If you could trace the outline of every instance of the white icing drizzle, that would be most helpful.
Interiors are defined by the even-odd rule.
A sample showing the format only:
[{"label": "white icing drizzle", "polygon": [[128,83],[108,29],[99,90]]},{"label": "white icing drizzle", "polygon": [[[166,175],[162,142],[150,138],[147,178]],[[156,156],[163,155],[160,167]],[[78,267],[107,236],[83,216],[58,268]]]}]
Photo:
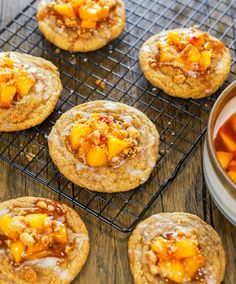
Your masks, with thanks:
[{"label": "white icing drizzle", "polygon": [[222,71],[223,70],[225,66],[223,62],[219,61],[217,65],[216,66],[216,71]]},{"label": "white icing drizzle", "polygon": [[150,134],[149,132],[148,137],[150,144],[154,145],[152,144],[154,144],[156,139],[154,138],[156,138],[155,135],[154,136],[151,132]]},{"label": "white icing drizzle", "polygon": [[4,255],[7,251],[7,249],[2,249],[1,247],[0,251],[0,255]]},{"label": "white icing drizzle", "polygon": [[0,216],[1,218],[4,214],[5,215],[9,213],[9,210],[6,208],[1,210],[0,211]]},{"label": "white icing drizzle", "polygon": [[128,123],[132,123],[133,118],[130,116],[128,115],[124,115],[126,116],[120,116],[120,120],[121,118],[124,122]]},{"label": "white icing drizzle", "polygon": [[77,163],[76,166],[76,170],[79,171],[86,169],[92,170],[94,169],[90,167],[81,163]]},{"label": "white icing drizzle", "polygon": [[77,245],[77,249],[80,250],[81,250],[83,243],[88,240],[88,236],[84,234],[77,233],[73,233],[71,237],[73,241],[75,238]]},{"label": "white icing drizzle", "polygon": [[62,262],[64,260],[54,257],[48,257],[44,258],[38,259],[26,261],[18,268],[24,267],[29,265],[32,266],[36,266],[40,268],[44,268],[53,270],[55,273],[56,274],[63,280],[68,277],[69,274],[67,269],[63,269],[63,271],[58,265],[58,263]]},{"label": "white icing drizzle", "polygon": [[130,174],[132,176],[141,178],[141,180],[144,180],[144,171],[140,169],[127,169],[128,174]]},{"label": "white icing drizzle", "polygon": [[116,110],[117,109],[117,105],[116,104],[111,102],[108,102],[104,104],[104,108],[110,110]]}]

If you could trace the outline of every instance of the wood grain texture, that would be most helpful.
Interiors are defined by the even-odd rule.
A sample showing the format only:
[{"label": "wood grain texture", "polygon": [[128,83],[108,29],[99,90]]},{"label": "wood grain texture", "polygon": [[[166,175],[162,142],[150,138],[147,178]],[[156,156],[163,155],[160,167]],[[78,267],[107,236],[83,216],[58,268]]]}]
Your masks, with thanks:
[{"label": "wood grain texture", "polygon": [[[201,143],[194,151],[181,170],[180,174],[171,185],[167,187],[159,200],[154,203],[152,207],[147,213],[145,217],[147,217],[154,213],[165,211],[166,212],[180,211],[189,212],[197,215],[212,224],[221,237],[226,252],[227,262],[227,267],[224,284],[236,284],[236,228],[231,225],[218,210],[212,201],[204,185],[202,174],[202,149],[203,143]],[[91,249],[89,258],[79,277],[73,282],[77,284],[85,284],[89,283],[100,284],[125,284],[132,283],[132,278],[130,273],[127,252],[127,241],[128,235],[123,234],[107,226],[104,223],[82,210],[78,210],[88,227],[91,243]],[[0,201],[27,195],[41,196],[57,199],[57,196],[50,190],[19,171],[13,168],[0,160]],[[0,0],[0,29],[14,17],[30,0],[24,0],[16,1],[10,0]]]}]

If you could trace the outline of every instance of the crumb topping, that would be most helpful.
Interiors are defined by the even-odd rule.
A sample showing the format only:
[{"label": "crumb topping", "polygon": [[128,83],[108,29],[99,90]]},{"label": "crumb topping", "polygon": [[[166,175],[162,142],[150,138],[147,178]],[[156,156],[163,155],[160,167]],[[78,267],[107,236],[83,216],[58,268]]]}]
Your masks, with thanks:
[{"label": "crumb topping", "polygon": [[36,79],[35,75],[27,70],[21,65],[10,58],[10,54],[6,54],[4,57],[0,57],[0,108],[9,108],[15,100],[18,100],[27,95],[36,83]]},{"label": "crumb topping", "polygon": [[78,30],[78,33],[86,33],[91,30],[94,30],[100,26],[105,21],[108,25],[112,25],[117,4],[116,0],[60,0],[52,0],[46,10],[38,15],[38,19],[42,19],[47,16],[50,15],[55,17],[57,26],[64,29],[68,28],[74,30]]},{"label": "crumb topping", "polygon": [[186,233],[179,232],[177,233],[172,233],[157,237],[150,245],[150,249],[146,252],[145,257],[147,261],[151,274],[155,275],[159,275],[166,279],[167,282],[172,281],[175,283],[183,283],[191,281],[195,281],[204,282],[204,276],[205,258],[200,249],[199,244],[195,235],[191,235]]},{"label": "crumb topping", "polygon": [[98,167],[101,166],[114,166],[127,157],[133,156],[137,153],[140,135],[139,131],[137,130],[127,122],[114,119],[111,115],[100,113],[93,113],[88,119],[80,112],[76,117],[67,139],[70,148],[82,162],[90,166]]},{"label": "crumb topping", "polygon": [[172,66],[179,67],[187,71],[190,71],[198,73],[205,73],[221,59],[224,51],[225,51],[225,47],[222,43],[211,38],[208,33],[200,31],[196,26],[186,30],[180,31],[171,31],[161,36],[157,43],[158,52],[154,59],[150,59],[150,65],[153,69],[159,66]]},{"label": "crumb topping", "polygon": [[[32,207],[24,209],[15,207],[8,208],[9,212],[1,217],[0,222],[0,248],[9,248],[11,260],[13,265],[18,266],[25,261],[39,259],[47,257],[54,257],[66,260],[68,251],[75,245],[73,242],[68,240],[68,227],[65,212],[61,204],[54,201],[44,200],[35,200],[35,202]],[[32,271],[28,271],[27,277],[36,277]]]}]

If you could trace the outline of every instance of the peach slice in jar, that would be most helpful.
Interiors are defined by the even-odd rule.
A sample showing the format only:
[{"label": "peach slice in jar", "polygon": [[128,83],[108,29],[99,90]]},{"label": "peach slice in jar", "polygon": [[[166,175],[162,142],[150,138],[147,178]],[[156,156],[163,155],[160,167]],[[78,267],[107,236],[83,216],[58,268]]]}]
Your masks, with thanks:
[{"label": "peach slice in jar", "polygon": [[221,165],[224,169],[226,169],[233,158],[234,156],[234,154],[230,152],[217,151],[216,154],[218,160]]},{"label": "peach slice in jar", "polygon": [[225,149],[229,152],[236,152],[236,143],[235,139],[228,134],[224,129],[225,128],[221,128],[218,133],[217,137],[215,141],[216,145],[216,147],[217,149],[219,144],[224,146]]},{"label": "peach slice in jar", "polygon": [[235,170],[231,170],[227,172],[228,176],[232,179],[232,181],[236,183],[236,171]]}]

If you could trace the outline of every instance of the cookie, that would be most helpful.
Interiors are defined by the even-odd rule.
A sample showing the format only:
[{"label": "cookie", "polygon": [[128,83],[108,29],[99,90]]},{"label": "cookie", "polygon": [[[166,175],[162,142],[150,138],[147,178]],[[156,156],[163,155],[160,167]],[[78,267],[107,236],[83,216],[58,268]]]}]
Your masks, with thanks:
[{"label": "cookie", "polygon": [[41,123],[52,113],[59,98],[62,86],[57,68],[50,62],[45,59],[15,52],[2,52],[0,55],[0,131],[5,132],[17,131],[27,129],[37,125]]},{"label": "cookie", "polygon": [[89,251],[89,241],[87,229],[77,213],[66,205],[57,202],[49,199],[33,197],[24,197],[0,203],[0,228],[1,232],[0,236],[1,242],[0,279],[0,283],[16,283],[21,284],[32,283],[41,284],[48,283],[63,284],[70,283],[75,278],[82,268],[86,261]]},{"label": "cookie", "polygon": [[134,108],[121,103],[105,101],[93,101],[75,107],[66,112],[58,119],[49,136],[48,141],[50,155],[61,173],[78,186],[87,188],[94,191],[105,192],[112,192],[127,191],[137,187],[145,182],[149,177],[155,165],[158,156],[159,140],[159,135],[156,128],[146,115]]},{"label": "cookie", "polygon": [[146,41],[140,49],[139,57],[140,65],[145,77],[150,83],[159,88],[169,95],[182,98],[190,98],[199,99],[213,94],[223,83],[227,77],[230,71],[230,66],[231,60],[229,51],[223,43],[216,38],[200,30],[196,27],[187,28],[165,31],[153,36]]},{"label": "cookie", "polygon": [[144,284],[186,283],[190,284],[205,283],[209,283],[220,284],[224,278],[225,268],[225,255],[220,238],[213,228],[198,217],[191,214],[180,212],[175,212],[171,213],[162,213],[154,215],[139,223],[130,237],[128,245],[128,252],[130,261],[130,265],[135,284]]},{"label": "cookie", "polygon": [[122,32],[125,26],[126,17],[124,4],[122,0],[72,0],[68,1],[62,0],[58,1],[52,0],[41,0],[38,6],[37,18],[39,29],[46,38],[48,40],[60,48],[66,50],[73,52],[87,52],[96,50],[102,48],[109,42],[118,37]]}]

